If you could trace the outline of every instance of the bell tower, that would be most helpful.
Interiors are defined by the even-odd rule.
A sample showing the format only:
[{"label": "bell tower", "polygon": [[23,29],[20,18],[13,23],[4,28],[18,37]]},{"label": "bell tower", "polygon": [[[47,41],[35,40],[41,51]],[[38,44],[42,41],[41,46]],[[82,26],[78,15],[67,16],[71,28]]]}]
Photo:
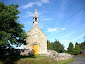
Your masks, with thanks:
[{"label": "bell tower", "polygon": [[38,28],[38,18],[37,9],[35,9],[35,13],[33,19],[33,27],[37,26]]}]

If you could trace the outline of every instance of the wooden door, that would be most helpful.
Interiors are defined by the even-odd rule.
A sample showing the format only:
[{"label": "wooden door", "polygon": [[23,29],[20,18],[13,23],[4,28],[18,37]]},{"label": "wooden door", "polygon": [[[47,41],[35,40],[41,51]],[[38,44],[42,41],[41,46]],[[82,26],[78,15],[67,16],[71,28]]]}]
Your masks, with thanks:
[{"label": "wooden door", "polygon": [[36,43],[33,47],[33,54],[38,54],[38,45]]}]

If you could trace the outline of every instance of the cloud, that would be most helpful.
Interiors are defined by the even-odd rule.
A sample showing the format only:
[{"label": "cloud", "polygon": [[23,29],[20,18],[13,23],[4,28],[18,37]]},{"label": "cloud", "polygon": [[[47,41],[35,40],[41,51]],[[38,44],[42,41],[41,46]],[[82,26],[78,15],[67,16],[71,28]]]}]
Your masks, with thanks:
[{"label": "cloud", "polygon": [[80,39],[80,38],[84,38],[85,33],[83,34],[82,34],[78,36],[74,39],[71,41],[76,41]]},{"label": "cloud", "polygon": [[57,28],[47,28],[47,32],[53,32],[57,31]]},{"label": "cloud", "polygon": [[[42,19],[42,21],[51,21],[53,19],[49,17],[48,18],[44,17],[42,12],[37,12],[38,14],[39,19]],[[33,18],[34,14],[35,13],[28,11],[27,11],[25,15],[21,17],[26,18],[27,18],[32,16]]]},{"label": "cloud", "polygon": [[42,5],[42,2],[40,2],[36,1],[35,4],[35,5],[40,6]]},{"label": "cloud", "polygon": [[27,15],[30,16],[34,16],[34,13],[30,12],[27,12]]},{"label": "cloud", "polygon": [[36,6],[40,6],[44,3],[49,3],[49,0],[41,0],[39,1],[31,2],[25,5],[23,5],[19,8],[26,9],[32,7],[36,5]]},{"label": "cloud", "polygon": [[63,34],[62,39],[72,39],[76,33],[73,31],[71,31],[68,33]]},{"label": "cloud", "polygon": [[26,17],[34,16],[34,13],[33,12],[29,12],[29,11],[25,14],[26,15],[22,17],[24,18],[28,18]]},{"label": "cloud", "polygon": [[32,6],[36,3],[33,2],[31,2],[25,5],[22,5],[21,8],[25,9],[30,7],[34,7]]},{"label": "cloud", "polygon": [[[35,13],[28,11],[27,11],[25,15],[24,17],[23,15],[23,18],[27,18],[32,16],[33,18],[34,14]],[[40,17],[42,14],[43,13],[37,12]]]},{"label": "cloud", "polygon": [[41,0],[41,2],[45,3],[49,3],[49,0]]},{"label": "cloud", "polygon": [[47,28],[47,32],[53,32],[58,31],[56,32],[64,31],[67,29],[63,27],[63,28],[58,27],[56,28]]},{"label": "cloud", "polygon": [[43,20],[41,21],[49,21],[54,20],[50,17],[46,17],[42,14],[46,14],[42,12],[40,13],[39,14],[39,18]]},{"label": "cloud", "polygon": [[[69,42],[72,42],[74,45],[79,39],[84,38],[84,34],[85,34],[84,32],[83,34],[81,34],[72,40],[70,39],[71,40],[66,40],[66,38],[68,36],[62,36],[65,37],[65,39],[64,40],[60,40],[61,43],[64,44],[66,50],[68,48]],[[68,37],[69,39],[69,36]],[[72,36],[71,35],[71,37],[72,37]]]},{"label": "cloud", "polygon": [[63,27],[63,28],[60,29],[64,31],[67,29]]}]

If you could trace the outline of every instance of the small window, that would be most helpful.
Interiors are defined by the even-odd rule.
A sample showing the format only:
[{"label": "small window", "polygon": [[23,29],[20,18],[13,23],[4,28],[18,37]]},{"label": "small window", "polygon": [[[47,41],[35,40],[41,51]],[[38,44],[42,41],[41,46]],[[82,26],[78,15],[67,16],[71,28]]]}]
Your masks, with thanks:
[{"label": "small window", "polygon": [[35,21],[37,21],[37,18],[35,18]]}]

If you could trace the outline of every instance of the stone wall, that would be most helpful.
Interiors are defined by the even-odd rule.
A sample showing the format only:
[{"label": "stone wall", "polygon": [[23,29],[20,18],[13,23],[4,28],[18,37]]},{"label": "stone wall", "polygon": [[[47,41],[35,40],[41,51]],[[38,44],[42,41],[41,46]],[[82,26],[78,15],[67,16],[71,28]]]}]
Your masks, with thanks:
[{"label": "stone wall", "polygon": [[47,56],[52,58],[56,61],[65,60],[71,59],[72,57],[73,56],[67,53],[59,53],[53,50],[47,50]]}]

